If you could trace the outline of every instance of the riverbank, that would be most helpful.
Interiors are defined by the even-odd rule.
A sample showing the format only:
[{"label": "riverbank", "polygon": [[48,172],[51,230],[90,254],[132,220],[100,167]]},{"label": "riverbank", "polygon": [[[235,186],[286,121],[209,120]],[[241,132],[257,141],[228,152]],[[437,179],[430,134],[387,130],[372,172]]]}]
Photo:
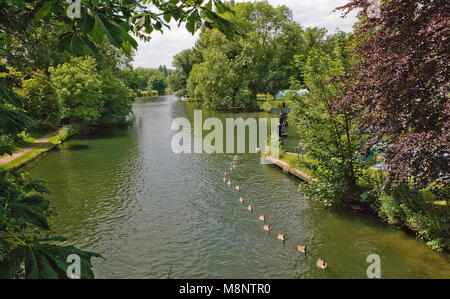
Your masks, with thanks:
[{"label": "riverbank", "polygon": [[282,169],[284,173],[289,173],[294,176],[303,181],[309,183],[313,182],[317,180],[311,176],[290,165],[287,161],[283,161],[283,159],[282,158],[278,159],[273,158],[270,156],[266,157],[265,157],[268,161]]},{"label": "riverbank", "polygon": [[[449,241],[450,213],[450,207],[446,201],[436,201],[435,195],[427,188],[422,190],[414,191],[408,186],[403,186],[395,193],[378,193],[368,190],[376,190],[377,181],[383,180],[383,177],[387,177],[387,172],[383,169],[372,167],[366,171],[365,179],[359,180],[357,183],[360,188],[368,191],[360,197],[362,199],[356,199],[352,207],[354,213],[361,215],[364,211],[377,216],[380,221],[391,225],[397,227],[421,240],[436,251],[441,252],[449,252],[450,245]],[[303,181],[310,183],[317,181],[317,178],[321,177],[312,170],[302,167],[300,161],[305,160],[311,163],[315,162],[302,155],[285,152],[281,152],[279,159],[275,159],[267,157],[273,164],[281,168],[285,173],[289,173]]]},{"label": "riverbank", "polygon": [[27,146],[22,148],[10,155],[0,158],[0,167],[8,170],[21,168],[34,160],[43,154],[53,149],[60,144],[69,137],[73,135],[78,131],[77,127],[73,126],[65,126],[60,129],[56,131],[35,140]]}]

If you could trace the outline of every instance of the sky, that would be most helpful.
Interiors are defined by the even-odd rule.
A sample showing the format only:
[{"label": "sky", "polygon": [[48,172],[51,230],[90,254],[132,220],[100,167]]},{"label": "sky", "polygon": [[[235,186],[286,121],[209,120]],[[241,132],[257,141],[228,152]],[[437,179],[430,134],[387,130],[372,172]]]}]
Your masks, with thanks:
[{"label": "sky", "polygon": [[[163,34],[155,31],[152,35],[152,40],[148,42],[139,41],[137,53],[133,63],[134,67],[156,68],[161,65],[165,65],[169,68],[172,68],[172,60],[174,55],[185,49],[192,48],[199,34],[193,35],[186,31],[184,25],[178,27],[176,23],[171,23],[171,30],[165,30]],[[338,28],[349,33],[352,29],[352,26],[357,19],[354,13],[342,19],[339,12],[332,12],[334,8],[346,4],[349,0],[267,0],[272,6],[287,5],[293,12],[295,21],[305,27],[326,27],[331,34]],[[239,0],[235,2],[245,2]]]}]

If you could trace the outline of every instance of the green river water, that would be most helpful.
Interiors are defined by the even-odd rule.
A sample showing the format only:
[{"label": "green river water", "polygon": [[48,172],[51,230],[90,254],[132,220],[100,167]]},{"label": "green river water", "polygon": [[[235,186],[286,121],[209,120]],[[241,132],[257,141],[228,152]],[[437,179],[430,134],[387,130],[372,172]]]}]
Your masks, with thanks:
[{"label": "green river water", "polygon": [[[285,174],[275,166],[260,164],[259,156],[254,154],[240,155],[237,169],[231,178],[243,188],[240,193],[222,182],[224,171],[228,169],[234,155],[220,154],[173,154],[170,144],[175,132],[170,129],[173,119],[185,116],[193,122],[194,105],[179,101],[170,95],[134,103],[134,125],[128,128],[114,129],[81,137],[75,137],[60,146],[59,150],[51,152],[26,167],[29,172],[44,179],[52,193],[49,197],[58,214],[52,218],[52,227],[57,234],[68,237],[71,244],[102,254],[107,260],[94,259],[94,271],[97,278],[166,278],[170,272],[170,278],[366,278],[367,255],[378,254],[381,258],[382,278],[450,278],[450,257],[446,254],[440,254],[396,228],[382,224],[373,219],[335,213],[312,207],[298,190],[299,181]],[[258,113],[228,113],[204,110],[204,117],[259,117]],[[257,219],[260,214],[266,215],[273,229],[270,233],[263,230],[263,223]],[[325,259],[330,265],[325,271],[314,265],[318,258]],[[300,254],[295,248],[304,244],[308,246],[307,254]],[[287,238],[285,244],[277,239],[277,232],[285,233]],[[250,203],[256,207],[252,214],[245,208]],[[247,200],[246,206],[241,205],[238,200],[241,195]]]}]

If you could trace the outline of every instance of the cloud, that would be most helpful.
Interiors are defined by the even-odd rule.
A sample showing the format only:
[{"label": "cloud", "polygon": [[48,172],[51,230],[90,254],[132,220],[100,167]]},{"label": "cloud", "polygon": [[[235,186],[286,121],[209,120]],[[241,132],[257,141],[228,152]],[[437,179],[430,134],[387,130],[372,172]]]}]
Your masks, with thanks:
[{"label": "cloud", "polygon": [[170,68],[172,67],[173,56],[182,50],[193,47],[195,42],[198,37],[198,33],[193,36],[185,29],[184,25],[178,28],[177,23],[170,24],[171,30],[165,30],[163,34],[156,32],[152,33],[152,38],[150,42],[138,41],[139,46],[133,64],[136,67],[156,68],[161,65],[165,65]]},{"label": "cloud", "polygon": [[[293,11],[294,19],[304,27],[325,27],[331,34],[338,28],[349,33],[356,19],[355,14],[351,14],[344,19],[341,17],[339,12],[331,12],[337,7],[348,3],[348,0],[269,0],[268,2],[274,6],[285,5]],[[133,64],[135,67],[139,67],[155,68],[161,65],[165,65],[171,69],[173,56],[182,50],[193,47],[196,39],[198,38],[198,33],[193,36],[185,29],[184,25],[178,28],[177,23],[171,23],[171,30],[166,30],[163,35],[156,31],[152,35],[152,40],[148,42],[139,41],[138,51]],[[236,1],[240,3],[245,1]]]}]

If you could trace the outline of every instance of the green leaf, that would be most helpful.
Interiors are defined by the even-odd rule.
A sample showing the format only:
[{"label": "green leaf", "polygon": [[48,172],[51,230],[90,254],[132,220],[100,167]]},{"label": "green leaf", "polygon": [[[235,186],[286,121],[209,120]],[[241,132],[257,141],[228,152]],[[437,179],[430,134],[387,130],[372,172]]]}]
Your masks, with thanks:
[{"label": "green leaf", "polygon": [[95,22],[94,26],[90,32],[89,31],[89,36],[93,39],[96,44],[98,44],[102,43],[104,35],[104,32],[101,27],[99,23],[98,16],[95,16]]},{"label": "green leaf", "polygon": [[82,6],[81,9],[81,15],[80,13],[81,18],[76,20],[79,24],[80,28],[83,32],[87,33],[91,31],[95,25],[95,19],[91,12],[84,6]]},{"label": "green leaf", "polygon": [[5,279],[12,279],[16,277],[25,256],[25,248],[27,247],[21,246],[12,250],[8,257],[8,259],[4,261],[0,264],[0,278]]},{"label": "green leaf", "polygon": [[43,18],[48,15],[53,5],[53,1],[46,1],[37,12],[36,12],[31,21],[32,26],[36,26],[39,21]]},{"label": "green leaf", "polygon": [[198,27],[198,22],[200,22],[200,18],[197,11],[195,9],[189,16],[187,20],[186,27],[189,32],[193,34],[197,31]]},{"label": "green leaf", "polygon": [[38,238],[33,242],[35,243],[46,242],[50,242],[54,241],[63,242],[67,241],[67,238],[66,238],[62,236],[53,236],[55,237]]},{"label": "green leaf", "polygon": [[0,237],[0,247],[6,250],[7,249],[9,248],[10,244],[4,240],[4,239]]},{"label": "green leaf", "polygon": [[56,271],[66,271],[68,266],[66,260],[68,256],[72,254],[76,254],[80,257],[81,265],[81,278],[86,279],[91,279],[95,277],[92,271],[91,257],[97,257],[104,258],[100,255],[92,252],[84,251],[72,246],[64,246],[48,245],[39,247],[40,252],[46,255],[54,264],[53,268],[57,267],[59,269]]},{"label": "green leaf", "polygon": [[45,199],[42,195],[38,194],[35,194],[23,197],[18,201],[21,203],[30,207],[38,210],[41,211],[47,210],[49,206],[50,202],[50,201]]},{"label": "green leaf", "polygon": [[39,278],[44,279],[55,279],[59,278],[57,272],[53,269],[46,256],[38,251],[37,253],[38,267],[39,265],[38,271],[39,269]]},{"label": "green leaf", "polygon": [[171,14],[167,13],[165,14],[164,15],[164,19],[168,24],[170,22],[172,17]]},{"label": "green leaf", "polygon": [[29,279],[38,279],[39,277],[39,273],[37,255],[38,253],[34,251],[32,247],[27,246],[26,248],[25,259],[25,268],[26,278]]},{"label": "green leaf", "polygon": [[131,47],[128,43],[124,42],[123,42],[121,46],[121,48],[125,53],[125,54],[129,55],[131,52]]},{"label": "green leaf", "polygon": [[206,9],[210,11],[212,11],[212,1],[210,0],[205,6]]},{"label": "green leaf", "polygon": [[111,22],[105,18],[104,19],[99,15],[97,15],[96,21],[97,19],[99,25],[105,34],[112,45],[119,48],[121,47],[123,41],[121,27],[116,24]]},{"label": "green leaf", "polygon": [[37,226],[45,229],[49,229],[49,226],[46,217],[42,215],[40,211],[31,207],[26,204],[20,202],[20,201],[10,202],[9,207],[14,215],[23,219],[27,222],[28,222]]},{"label": "green leaf", "polygon": [[137,49],[138,45],[137,41],[129,34],[128,33],[125,29],[121,28],[122,32],[123,40],[129,45],[135,49]]}]

